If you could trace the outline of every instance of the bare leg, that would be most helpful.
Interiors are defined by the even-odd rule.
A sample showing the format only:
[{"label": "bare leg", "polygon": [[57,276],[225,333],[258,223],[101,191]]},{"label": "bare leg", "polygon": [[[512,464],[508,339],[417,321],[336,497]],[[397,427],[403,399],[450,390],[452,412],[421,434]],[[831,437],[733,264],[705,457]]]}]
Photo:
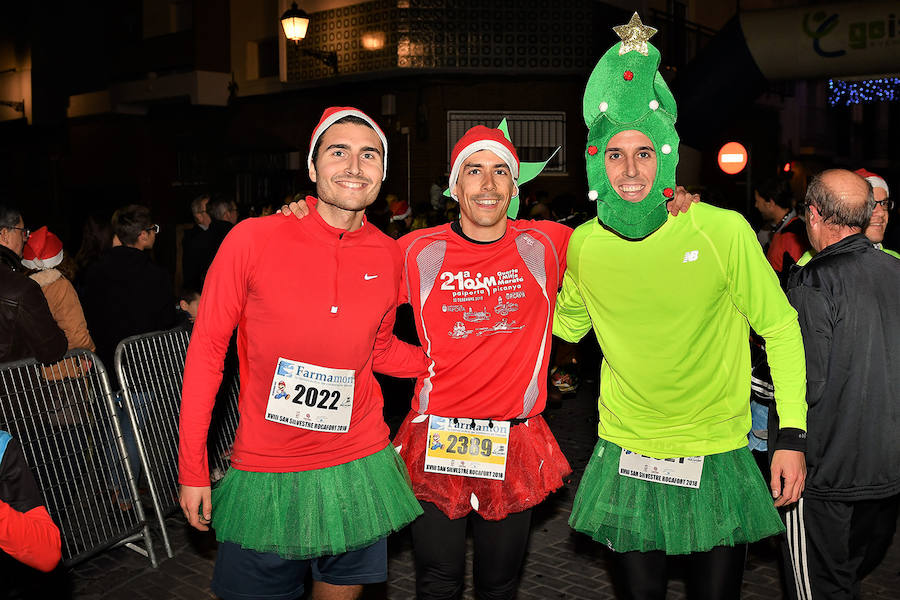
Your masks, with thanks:
[{"label": "bare leg", "polygon": [[362,596],[363,585],[336,585],[327,583],[320,581],[313,581],[312,596],[312,600],[357,600]]}]

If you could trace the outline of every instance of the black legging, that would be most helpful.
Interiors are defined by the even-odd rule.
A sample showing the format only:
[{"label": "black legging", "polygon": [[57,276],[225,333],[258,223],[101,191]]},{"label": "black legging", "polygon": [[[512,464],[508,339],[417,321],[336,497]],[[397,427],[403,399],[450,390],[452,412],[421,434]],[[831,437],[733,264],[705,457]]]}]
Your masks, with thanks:
[{"label": "black legging", "polygon": [[[687,597],[691,600],[738,600],[740,596],[743,572],[747,551],[747,544],[735,546],[718,546],[707,552],[697,552],[686,556]],[[661,551],[614,553],[618,592],[623,600],[660,600],[665,599],[668,579],[667,567],[669,558]]]},{"label": "black legging", "polygon": [[480,600],[507,600],[515,597],[522,563],[527,545],[531,519],[531,509],[512,514],[499,521],[488,521],[473,512],[469,516],[451,520],[432,503],[421,502],[424,512],[411,526],[416,573],[417,600],[456,600],[462,597],[464,583],[467,522],[471,523],[474,545],[473,572],[476,598]]}]

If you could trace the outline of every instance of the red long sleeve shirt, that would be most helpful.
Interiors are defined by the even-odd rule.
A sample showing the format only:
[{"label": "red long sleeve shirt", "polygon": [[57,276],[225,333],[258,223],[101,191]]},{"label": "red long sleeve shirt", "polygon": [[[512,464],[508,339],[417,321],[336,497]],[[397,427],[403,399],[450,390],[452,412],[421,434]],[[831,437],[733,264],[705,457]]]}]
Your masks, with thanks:
[{"label": "red long sleeve shirt", "polygon": [[39,490],[18,443],[6,431],[0,431],[0,550],[19,561],[40,571],[49,572],[59,563],[61,556],[61,540],[59,530],[46,510]]},{"label": "red long sleeve shirt", "polygon": [[507,419],[538,415],[545,407],[548,360],[551,347],[552,319],[557,293],[565,267],[567,245],[572,229],[553,222],[509,220],[504,237],[492,243],[483,244],[466,239],[446,225],[410,233],[399,240],[404,253],[403,281],[399,302],[410,302],[413,308],[420,341],[429,357],[427,373],[417,380],[412,405],[417,412],[452,417]]},{"label": "red long sleeve shirt", "polygon": [[[389,432],[382,415],[383,397],[372,370],[400,377],[414,377],[424,371],[425,359],[420,348],[400,342],[392,335],[400,276],[400,253],[396,242],[366,222],[353,233],[329,226],[315,210],[316,198],[307,197],[311,215],[303,220],[279,215],[243,221],[232,230],[220,248],[207,275],[186,360],[180,421],[179,482],[193,486],[209,486],[206,440],[215,396],[222,378],[223,360],[235,325],[238,329],[237,342],[240,370],[239,424],[232,454],[232,466],[246,471],[285,472],[316,469],[346,463],[379,451],[387,445]],[[266,419],[266,410],[279,358],[355,372],[352,415],[347,433],[312,431]]]},{"label": "red long sleeve shirt", "polygon": [[772,240],[766,253],[767,259],[775,271],[780,274],[791,265],[785,265],[785,253],[792,258],[791,264],[796,263],[805,252],[811,248],[806,232],[804,221],[795,215],[773,235]]}]

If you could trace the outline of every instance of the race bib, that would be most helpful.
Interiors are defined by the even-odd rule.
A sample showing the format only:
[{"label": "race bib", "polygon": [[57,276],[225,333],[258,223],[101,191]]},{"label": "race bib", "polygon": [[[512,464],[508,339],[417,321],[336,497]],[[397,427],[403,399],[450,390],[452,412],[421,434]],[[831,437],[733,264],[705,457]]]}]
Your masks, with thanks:
[{"label": "race bib", "polygon": [[355,373],[350,369],[336,369],[279,358],[273,380],[266,410],[266,420],[308,430],[338,433],[348,432],[352,413]]},{"label": "race bib", "polygon": [[469,419],[458,419],[454,424],[454,419],[431,415],[429,421],[426,453],[424,471],[428,472],[498,480],[504,480],[509,441],[510,421],[473,420]]},{"label": "race bib", "polygon": [[698,489],[700,485],[704,456],[699,456],[659,459],[649,457],[629,451],[623,448],[620,458],[619,467],[619,475],[662,484]]}]

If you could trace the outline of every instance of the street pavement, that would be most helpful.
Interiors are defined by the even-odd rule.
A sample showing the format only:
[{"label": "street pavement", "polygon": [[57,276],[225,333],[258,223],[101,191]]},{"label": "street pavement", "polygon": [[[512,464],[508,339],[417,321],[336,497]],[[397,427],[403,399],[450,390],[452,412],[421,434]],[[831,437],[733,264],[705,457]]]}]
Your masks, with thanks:
[{"label": "street pavement", "polygon": [[[534,511],[533,529],[518,596],[520,600],[616,599],[605,547],[570,529],[567,523],[577,485],[596,440],[595,384],[582,385],[578,396],[548,408],[544,415],[575,471],[566,485]],[[78,565],[67,574],[72,598],[80,600],[146,600],[215,598],[209,590],[215,556],[214,537],[189,529],[180,515],[173,515],[167,521],[175,557],[166,559],[157,530],[153,538],[160,561],[158,569],[151,568],[147,559],[124,547],[108,550]],[[368,600],[409,600],[415,597],[411,543],[407,530],[389,538],[389,582],[367,588],[364,598]],[[742,597],[746,600],[778,600],[782,597],[774,544],[763,544],[752,551],[745,571]],[[862,600],[900,599],[900,543],[895,541],[880,567],[863,582]],[[669,599],[685,599],[683,582],[677,564],[670,574]],[[471,566],[463,598],[472,598]],[[396,427],[399,419],[391,417],[388,422]]]}]

